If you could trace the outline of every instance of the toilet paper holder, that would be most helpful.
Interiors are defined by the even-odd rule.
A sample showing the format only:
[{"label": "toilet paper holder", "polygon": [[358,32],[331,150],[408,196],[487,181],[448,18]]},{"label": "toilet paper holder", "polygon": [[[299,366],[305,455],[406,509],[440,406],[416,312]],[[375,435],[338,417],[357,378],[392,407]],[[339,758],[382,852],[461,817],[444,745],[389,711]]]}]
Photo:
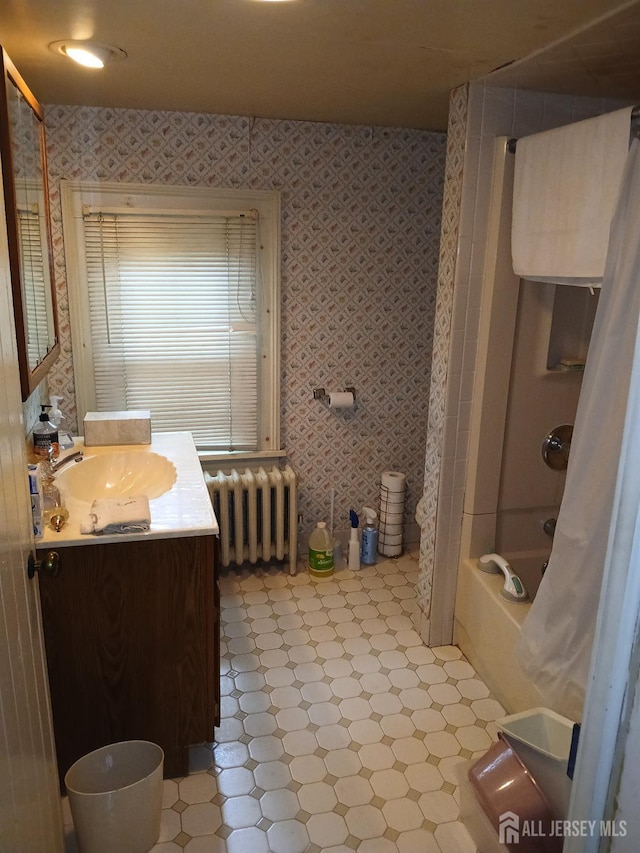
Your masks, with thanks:
[{"label": "toilet paper holder", "polygon": [[[325,388],[324,387],[320,388],[313,388],[313,399],[322,401],[328,403],[330,399],[330,394],[326,393]],[[347,386],[342,390],[353,395],[354,404],[356,400],[356,391],[354,386]]]}]

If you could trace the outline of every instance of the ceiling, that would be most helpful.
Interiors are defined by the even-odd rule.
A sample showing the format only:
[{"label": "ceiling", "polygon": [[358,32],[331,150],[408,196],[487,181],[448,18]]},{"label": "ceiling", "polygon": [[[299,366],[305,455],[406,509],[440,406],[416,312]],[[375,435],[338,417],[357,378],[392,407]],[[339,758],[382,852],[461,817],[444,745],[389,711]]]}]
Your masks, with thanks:
[{"label": "ceiling", "polygon": [[488,79],[492,85],[506,86],[562,94],[623,99],[637,103],[640,99],[640,4],[635,3],[560,42],[491,74]]},{"label": "ceiling", "polygon": [[[632,4],[618,0],[294,0],[280,3],[249,0],[5,0],[0,3],[0,41],[41,102],[185,111],[445,130],[449,90],[578,33],[599,19]],[[127,52],[127,60],[110,64],[102,71],[85,70],[47,48],[58,39],[86,39],[117,46]],[[634,58],[635,80],[638,76],[640,6],[634,0],[635,42],[624,47]],[[594,83],[588,63],[580,76],[582,86]],[[613,90],[615,81],[610,75],[608,97],[627,97]],[[559,46],[557,60],[562,66],[564,46]],[[527,63],[516,63],[521,78]],[[621,59],[618,43],[614,58]]]}]

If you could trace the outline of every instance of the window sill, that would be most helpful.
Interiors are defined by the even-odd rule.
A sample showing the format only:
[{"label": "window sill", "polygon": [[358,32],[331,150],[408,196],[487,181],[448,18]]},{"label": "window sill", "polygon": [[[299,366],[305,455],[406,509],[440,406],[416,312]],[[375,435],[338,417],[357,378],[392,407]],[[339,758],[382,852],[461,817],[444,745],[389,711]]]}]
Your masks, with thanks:
[{"label": "window sill", "polygon": [[257,467],[274,463],[279,459],[286,457],[286,450],[275,450],[271,451],[241,452],[228,452],[198,451],[198,455],[203,469],[210,472],[222,468],[230,468],[244,465],[253,467]]}]

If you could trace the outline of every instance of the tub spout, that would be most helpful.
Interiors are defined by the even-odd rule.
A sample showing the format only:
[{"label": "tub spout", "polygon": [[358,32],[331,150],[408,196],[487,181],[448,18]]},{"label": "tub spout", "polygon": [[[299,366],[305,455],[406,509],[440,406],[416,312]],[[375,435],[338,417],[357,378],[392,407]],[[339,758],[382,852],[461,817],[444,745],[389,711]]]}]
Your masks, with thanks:
[{"label": "tub spout", "polygon": [[492,553],[481,556],[477,563],[479,569],[488,573],[502,573],[505,579],[501,594],[506,600],[514,602],[525,602],[529,600],[528,594],[520,578],[514,573],[506,559],[495,553]]}]

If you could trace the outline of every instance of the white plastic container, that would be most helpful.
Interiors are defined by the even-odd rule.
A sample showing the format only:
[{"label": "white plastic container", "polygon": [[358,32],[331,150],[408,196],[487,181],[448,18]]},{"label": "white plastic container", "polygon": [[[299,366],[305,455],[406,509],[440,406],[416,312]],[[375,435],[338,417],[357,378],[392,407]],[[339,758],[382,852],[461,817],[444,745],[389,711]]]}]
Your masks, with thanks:
[{"label": "white plastic container", "polygon": [[350,537],[348,547],[348,569],[355,572],[361,568],[360,561],[360,544],[358,538],[358,530],[355,526],[350,529]]},{"label": "white plastic container", "polygon": [[78,759],[66,773],[65,782],[79,850],[83,853],[146,853],[157,843],[160,832],[162,801],[164,752],[158,745],[147,741],[125,741],[100,748]]},{"label": "white plastic container", "polygon": [[541,788],[547,799],[556,819],[565,819],[567,815],[571,790],[571,781],[566,773],[571,745],[574,722],[546,708],[534,708],[529,710],[505,717],[496,721],[496,725],[509,739],[515,751]]}]

